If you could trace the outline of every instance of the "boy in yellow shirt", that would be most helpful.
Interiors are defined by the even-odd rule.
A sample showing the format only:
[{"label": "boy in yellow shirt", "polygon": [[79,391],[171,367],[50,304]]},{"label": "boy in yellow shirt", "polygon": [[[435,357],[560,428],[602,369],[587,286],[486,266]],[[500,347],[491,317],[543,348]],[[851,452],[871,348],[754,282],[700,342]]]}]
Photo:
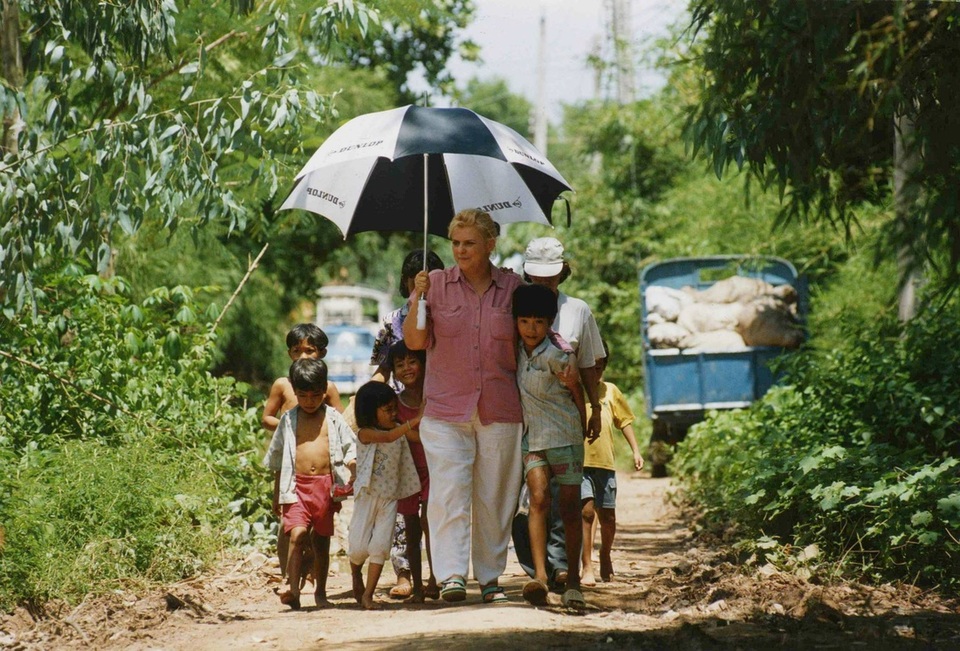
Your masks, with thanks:
[{"label": "boy in yellow shirt", "polygon": [[[613,573],[611,550],[616,531],[616,493],[615,450],[613,434],[614,426],[621,430],[633,453],[633,465],[636,470],[642,469],[644,462],[639,450],[632,426],[635,417],[623,394],[615,384],[603,381],[603,373],[610,357],[605,343],[606,357],[598,359],[596,365],[600,381],[598,390],[601,413],[601,427],[599,437],[594,441],[586,440],[581,493],[583,529],[581,585],[591,586],[596,584],[592,563],[593,544],[598,520],[601,533],[601,545],[599,553],[600,576],[603,581],[611,580]],[[586,411],[589,418],[591,410],[589,403]]]}]

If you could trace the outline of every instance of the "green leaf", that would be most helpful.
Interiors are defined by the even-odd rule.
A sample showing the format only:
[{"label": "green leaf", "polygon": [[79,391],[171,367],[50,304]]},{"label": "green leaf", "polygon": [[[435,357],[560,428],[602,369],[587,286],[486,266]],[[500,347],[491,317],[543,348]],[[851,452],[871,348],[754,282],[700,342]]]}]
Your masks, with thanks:
[{"label": "green leaf", "polygon": [[762,489],[746,497],[744,500],[745,504],[751,505],[755,504],[766,495],[765,489]]},{"label": "green leaf", "polygon": [[937,501],[937,505],[939,510],[947,514],[952,513],[955,515],[960,514],[960,492],[954,493],[945,498],[942,498]]},{"label": "green leaf", "polygon": [[175,318],[177,322],[183,325],[193,325],[196,321],[196,316],[193,310],[188,306],[184,305],[176,312]]},{"label": "green leaf", "polygon": [[131,355],[138,355],[141,349],[142,344],[138,336],[132,331],[128,331],[124,337],[124,342]]},{"label": "green leaf", "polygon": [[289,64],[298,54],[298,50],[294,49],[285,53],[278,57],[274,60],[273,64],[278,67],[283,67]]},{"label": "green leaf", "polygon": [[798,467],[806,474],[819,467],[823,459],[822,455],[818,454],[818,455],[809,456],[805,457],[799,462]]},{"label": "green leaf", "polygon": [[928,511],[918,511],[911,516],[911,524],[918,527],[926,525],[933,521],[933,515]]},{"label": "green leaf", "polygon": [[922,545],[929,546],[935,544],[939,539],[941,535],[937,532],[930,531],[926,531],[918,536],[918,540]]}]

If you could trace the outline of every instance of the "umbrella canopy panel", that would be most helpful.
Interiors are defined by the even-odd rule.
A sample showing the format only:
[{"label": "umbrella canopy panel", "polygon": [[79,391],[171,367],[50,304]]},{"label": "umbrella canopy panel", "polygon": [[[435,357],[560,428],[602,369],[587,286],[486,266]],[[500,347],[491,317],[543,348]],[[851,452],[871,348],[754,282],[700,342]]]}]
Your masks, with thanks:
[{"label": "umbrella canopy panel", "polygon": [[[432,234],[446,236],[449,222],[457,211],[476,207],[489,213],[500,224],[529,220],[549,225],[552,202],[570,187],[551,163],[534,147],[514,130],[462,108],[427,108],[408,106],[354,118],[332,133],[298,174],[296,184],[280,209],[300,208],[318,213],[334,222],[344,235],[365,231],[422,231],[424,227],[424,181],[427,185],[429,209],[426,229]],[[424,179],[424,154],[428,159],[427,179]]]},{"label": "umbrella canopy panel", "polygon": [[[360,197],[349,225],[343,231],[345,236],[354,233],[368,231],[422,231],[424,222],[423,203],[424,189],[423,156],[408,156],[394,161],[383,158],[379,159],[371,172],[366,191]],[[447,226],[455,214],[443,163],[440,155],[428,158],[428,178],[429,206],[428,233],[447,237]]]},{"label": "umbrella canopy panel", "polygon": [[434,109],[410,106],[404,115],[402,126],[398,134],[392,158],[396,159],[417,154],[438,154],[443,153],[466,154],[496,158],[506,160],[496,139],[492,137],[490,129],[478,115],[469,109],[459,108]]}]

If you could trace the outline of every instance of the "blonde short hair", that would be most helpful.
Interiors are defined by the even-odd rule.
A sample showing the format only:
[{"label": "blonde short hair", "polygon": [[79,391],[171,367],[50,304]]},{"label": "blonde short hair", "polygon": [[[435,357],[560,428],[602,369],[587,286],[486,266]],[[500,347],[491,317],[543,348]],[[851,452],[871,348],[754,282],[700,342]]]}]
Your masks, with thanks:
[{"label": "blonde short hair", "polygon": [[455,215],[448,227],[448,237],[452,237],[453,231],[458,228],[465,227],[475,227],[487,239],[496,239],[499,233],[499,230],[489,213],[476,209],[464,209]]}]

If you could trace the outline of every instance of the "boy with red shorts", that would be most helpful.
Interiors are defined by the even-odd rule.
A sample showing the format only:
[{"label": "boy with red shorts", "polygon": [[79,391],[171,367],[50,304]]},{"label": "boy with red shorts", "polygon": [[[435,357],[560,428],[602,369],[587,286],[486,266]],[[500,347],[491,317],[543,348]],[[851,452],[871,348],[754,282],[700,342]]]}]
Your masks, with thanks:
[{"label": "boy with red shorts", "polygon": [[326,596],[326,581],[329,564],[329,543],[334,531],[333,514],[340,510],[340,504],[334,500],[334,489],[352,484],[356,469],[356,437],[341,415],[325,404],[327,385],[327,367],[321,360],[303,358],[294,362],[290,369],[290,381],[297,399],[297,406],[282,415],[263,462],[275,473],[273,512],[282,517],[282,527],[289,536],[289,550],[287,556],[287,577],[289,589],[280,594],[281,602],[297,610],[300,606],[300,584],[302,552],[308,539],[314,551],[315,601],[318,606],[329,605]]},{"label": "boy with red shorts", "polygon": [[[301,358],[322,359],[326,356],[329,340],[326,334],[314,323],[301,323],[294,326],[286,335],[286,344],[291,363]],[[261,423],[263,427],[271,433],[275,432],[282,414],[297,405],[296,395],[287,374],[274,381],[264,407]],[[287,559],[286,555],[289,547],[289,540],[281,525],[277,539],[277,548],[282,581],[286,579]],[[328,382],[325,399],[325,403],[342,413],[344,409],[339,392],[333,382]],[[309,547],[304,561],[312,564],[312,551]],[[301,578],[302,585],[306,577]]]}]

